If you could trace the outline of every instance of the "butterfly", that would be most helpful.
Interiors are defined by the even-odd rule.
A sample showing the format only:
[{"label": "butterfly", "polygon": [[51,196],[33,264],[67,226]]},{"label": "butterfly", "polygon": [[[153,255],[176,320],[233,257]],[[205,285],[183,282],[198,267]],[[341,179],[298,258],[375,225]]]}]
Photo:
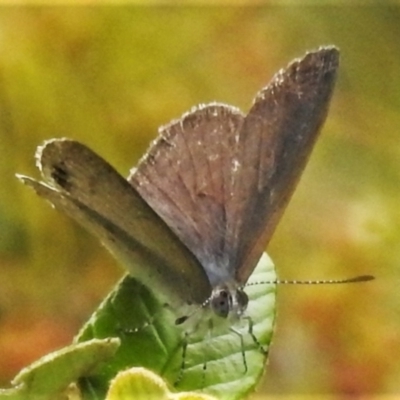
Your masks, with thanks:
[{"label": "butterfly", "polygon": [[[303,171],[326,117],[337,74],[339,55],[337,48],[331,46],[319,48],[292,62],[274,76],[269,84],[258,92],[247,115],[235,107],[218,103],[197,106],[178,119],[160,128],[158,136],[126,180],[104,160],[85,145],[70,139],[51,139],[38,148],[36,158],[43,177],[43,183],[25,176],[19,176],[22,181],[55,206],[69,215],[98,237],[123,264],[132,276],[139,280],[164,302],[180,309],[185,306],[209,310],[217,318],[234,321],[245,318],[249,300],[245,287],[271,238]],[[188,311],[177,317],[175,325],[184,324],[196,312]],[[368,277],[359,277],[355,280],[368,280]]]}]

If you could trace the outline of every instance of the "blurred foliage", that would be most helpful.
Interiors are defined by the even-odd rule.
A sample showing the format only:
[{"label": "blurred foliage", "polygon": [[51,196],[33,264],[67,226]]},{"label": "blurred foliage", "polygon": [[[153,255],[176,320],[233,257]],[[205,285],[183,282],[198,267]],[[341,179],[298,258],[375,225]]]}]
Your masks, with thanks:
[{"label": "blurred foliage", "polygon": [[36,146],[48,138],[65,136],[83,141],[127,175],[157,131],[157,127],[182,114],[196,104],[217,100],[247,109],[255,93],[289,60],[323,44],[336,44],[341,50],[341,68],[330,114],[311,161],[269,248],[281,278],[328,278],[370,273],[379,278],[371,284],[328,287],[278,287],[279,314],[276,334],[263,389],[267,393],[326,393],[356,395],[400,392],[400,322],[399,264],[400,260],[400,9],[395,6],[372,5],[363,7],[330,6],[298,7],[259,6],[245,7],[127,7],[0,7],[0,312],[0,379],[3,386],[24,366],[44,354],[69,343],[79,327],[123,273],[103,248],[68,218],[56,212],[14,178],[16,172],[37,176],[33,159]]}]

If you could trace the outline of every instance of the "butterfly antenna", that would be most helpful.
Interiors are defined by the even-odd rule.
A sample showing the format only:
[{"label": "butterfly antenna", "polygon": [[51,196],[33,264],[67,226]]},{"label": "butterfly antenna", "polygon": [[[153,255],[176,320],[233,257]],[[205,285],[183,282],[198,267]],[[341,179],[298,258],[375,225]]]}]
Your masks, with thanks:
[{"label": "butterfly antenna", "polygon": [[279,279],[266,281],[252,282],[245,285],[249,286],[261,284],[291,284],[296,285],[294,284],[308,285],[331,284],[343,284],[352,283],[365,282],[370,281],[375,279],[375,277],[371,275],[363,275],[344,279],[335,279],[313,280],[283,280]]}]

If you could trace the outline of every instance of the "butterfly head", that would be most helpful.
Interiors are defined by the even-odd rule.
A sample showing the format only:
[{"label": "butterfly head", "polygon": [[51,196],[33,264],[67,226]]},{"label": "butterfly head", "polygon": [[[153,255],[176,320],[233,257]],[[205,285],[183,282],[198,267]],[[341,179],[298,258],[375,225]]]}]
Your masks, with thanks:
[{"label": "butterfly head", "polygon": [[249,299],[247,295],[242,288],[235,285],[219,285],[213,289],[212,293],[208,301],[210,307],[213,312],[218,316],[224,318],[228,318],[238,319],[242,316],[246,309],[248,305]]}]

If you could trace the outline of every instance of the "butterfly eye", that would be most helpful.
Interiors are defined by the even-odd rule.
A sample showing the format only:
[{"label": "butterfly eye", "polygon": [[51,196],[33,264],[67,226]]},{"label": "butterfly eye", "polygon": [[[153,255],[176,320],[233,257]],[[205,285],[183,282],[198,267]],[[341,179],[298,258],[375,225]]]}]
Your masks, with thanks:
[{"label": "butterfly eye", "polygon": [[238,315],[242,315],[243,313],[246,309],[248,305],[249,301],[248,295],[241,289],[238,289],[236,292],[236,297],[237,311]]},{"label": "butterfly eye", "polygon": [[215,288],[212,293],[210,303],[211,307],[215,314],[221,317],[226,318],[232,308],[232,296],[228,289],[224,288]]}]

